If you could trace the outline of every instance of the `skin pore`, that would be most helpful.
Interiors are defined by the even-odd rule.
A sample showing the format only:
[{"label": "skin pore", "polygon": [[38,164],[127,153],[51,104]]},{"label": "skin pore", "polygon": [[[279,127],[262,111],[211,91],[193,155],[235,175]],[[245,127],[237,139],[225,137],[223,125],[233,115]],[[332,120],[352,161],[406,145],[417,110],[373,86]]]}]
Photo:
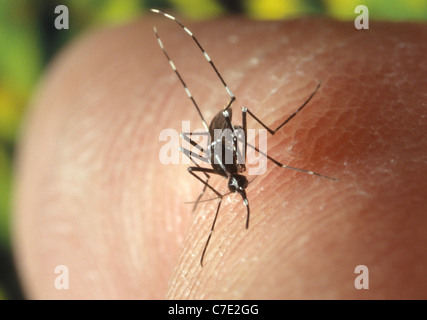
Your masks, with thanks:
[{"label": "skin pore", "polygon": [[[209,232],[217,201],[202,202],[192,214],[192,206],[183,202],[196,200],[203,185],[187,173],[186,164],[164,165],[159,161],[159,151],[166,141],[159,141],[160,132],[167,127],[181,132],[183,120],[190,121],[192,130],[203,127],[199,117],[158,46],[152,29],[155,24],[165,46],[208,121],[228,102],[226,92],[201,53],[185,32],[168,19],[146,15],[141,20],[126,26],[94,31],[84,36],[63,50],[46,71],[32,102],[22,131],[16,168],[14,212],[14,240],[17,262],[24,290],[29,298],[132,299],[332,299],[427,298],[425,273],[427,269],[426,234],[427,184],[425,173],[427,142],[427,123],[425,95],[427,65],[425,61],[427,26],[405,23],[370,22],[370,30],[356,30],[352,22],[340,22],[315,18],[276,22],[257,22],[233,17],[187,25],[202,44],[237,98],[233,106],[233,123],[241,124],[240,111],[244,105],[273,129],[305,101],[321,80],[321,87],[308,106],[274,136],[268,136],[268,155],[286,164],[339,178],[332,181],[268,164],[266,173],[255,178],[248,176],[250,183],[246,190],[251,209],[250,228],[245,230],[246,210],[238,193],[225,198],[201,269],[200,256]],[[355,267],[363,264],[369,268],[369,290],[355,290]],[[68,267],[69,290],[55,289],[55,269],[59,264]],[[227,193],[227,180],[213,176],[212,185],[222,193]],[[248,128],[262,128],[248,117]]]}]

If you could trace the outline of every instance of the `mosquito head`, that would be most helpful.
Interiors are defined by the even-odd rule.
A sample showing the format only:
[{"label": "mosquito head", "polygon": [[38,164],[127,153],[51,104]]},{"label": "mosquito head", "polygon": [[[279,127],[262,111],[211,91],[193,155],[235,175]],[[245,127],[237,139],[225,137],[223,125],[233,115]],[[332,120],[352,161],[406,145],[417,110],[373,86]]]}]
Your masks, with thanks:
[{"label": "mosquito head", "polygon": [[237,192],[241,194],[245,192],[245,190],[248,185],[248,181],[246,177],[242,175],[238,174],[234,174],[229,178],[228,185],[230,192]]}]

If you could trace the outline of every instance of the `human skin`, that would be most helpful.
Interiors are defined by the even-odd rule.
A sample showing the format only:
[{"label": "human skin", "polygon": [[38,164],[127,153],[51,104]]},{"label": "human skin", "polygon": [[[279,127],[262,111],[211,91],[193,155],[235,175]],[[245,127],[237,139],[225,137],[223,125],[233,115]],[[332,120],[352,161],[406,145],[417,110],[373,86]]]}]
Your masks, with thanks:
[{"label": "human skin", "polygon": [[[426,169],[427,153],[426,78],[427,26],[419,24],[370,22],[370,30],[356,30],[352,22],[340,22],[315,18],[276,22],[258,22],[232,17],[214,21],[188,24],[215,63],[237,99],[233,106],[233,123],[241,124],[240,109],[245,105],[273,129],[299,107],[321,80],[321,88],[306,108],[276,134],[268,137],[268,154],[283,163],[340,179],[332,181],[268,164],[267,172],[251,181],[247,191],[251,211],[250,228],[245,230],[246,210],[238,194],[225,197],[201,268],[200,259],[213,219],[217,201],[202,202],[192,214],[192,206],[183,202],[196,200],[203,185],[187,173],[187,164],[165,165],[159,161],[159,151],[167,143],[159,140],[159,133],[168,127],[180,132],[183,120],[191,121],[191,129],[203,128],[198,115],[157,44],[151,26],[156,25],[165,46],[188,85],[208,122],[228,101],[227,93],[188,35],[169,19],[150,15],[128,26],[91,32],[63,50],[46,71],[31,105],[23,127],[17,160],[14,207],[14,240],[17,266],[27,298],[44,299],[121,299],[387,299],[426,298],[427,242],[427,188]],[[369,269],[369,289],[355,289],[355,267],[363,264]],[[69,289],[55,289],[56,269],[59,264],[68,267]],[[226,179],[219,177],[210,181],[222,194],[227,192]],[[263,128],[249,117],[249,128]]]}]

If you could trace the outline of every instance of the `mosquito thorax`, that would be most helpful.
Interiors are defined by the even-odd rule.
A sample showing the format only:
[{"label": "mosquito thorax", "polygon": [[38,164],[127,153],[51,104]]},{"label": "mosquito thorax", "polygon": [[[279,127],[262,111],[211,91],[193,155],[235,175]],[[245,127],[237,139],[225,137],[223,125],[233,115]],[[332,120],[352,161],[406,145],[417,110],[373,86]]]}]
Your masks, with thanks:
[{"label": "mosquito thorax", "polygon": [[[221,129],[227,128],[232,129],[228,126],[226,118],[224,115],[225,110],[220,110],[215,116],[212,120],[209,127],[209,132],[212,139],[214,138],[215,134],[215,129]],[[232,110],[231,108],[227,110],[226,111],[229,116],[231,122],[232,116]]]},{"label": "mosquito thorax", "polygon": [[243,192],[246,188],[248,185],[248,181],[246,177],[242,175],[238,174],[235,174],[229,177],[228,185],[230,192]]}]

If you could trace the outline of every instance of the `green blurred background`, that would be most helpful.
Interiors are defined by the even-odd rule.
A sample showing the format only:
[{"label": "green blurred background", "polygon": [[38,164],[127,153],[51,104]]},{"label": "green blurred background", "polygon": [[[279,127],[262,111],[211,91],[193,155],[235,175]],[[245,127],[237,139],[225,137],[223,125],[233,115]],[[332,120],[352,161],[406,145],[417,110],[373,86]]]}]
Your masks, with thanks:
[{"label": "green blurred background", "polygon": [[[186,18],[202,20],[233,13],[241,14],[254,19],[287,19],[309,14],[326,15],[337,19],[352,20],[358,15],[353,12],[356,6],[362,4],[368,6],[370,19],[398,21],[427,21],[427,0],[239,0],[129,0],[0,0],[0,299],[25,299],[14,266],[10,227],[12,178],[14,153],[21,120],[34,89],[45,67],[58,50],[73,38],[89,28],[126,23],[136,18],[151,8],[160,8]],[[57,16],[54,12],[56,5],[66,5],[69,10],[70,30],[57,30],[53,25]]]}]

